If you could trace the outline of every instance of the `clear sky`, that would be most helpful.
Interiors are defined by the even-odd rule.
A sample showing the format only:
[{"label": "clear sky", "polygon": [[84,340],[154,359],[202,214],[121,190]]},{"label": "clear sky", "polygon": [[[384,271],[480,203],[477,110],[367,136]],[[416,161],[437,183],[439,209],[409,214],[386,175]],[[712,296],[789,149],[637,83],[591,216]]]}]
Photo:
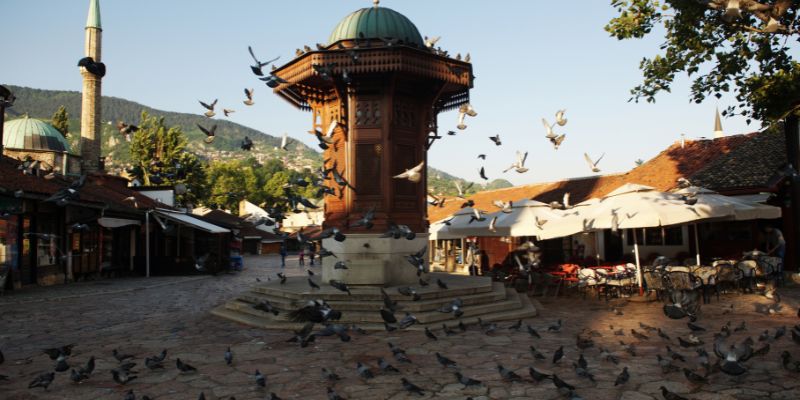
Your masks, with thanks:
[{"label": "clear sky", "polygon": [[[649,159],[684,135],[688,138],[712,137],[714,108],[723,108],[735,100],[732,95],[698,105],[688,102],[688,82],[683,78],[669,94],[660,95],[655,104],[628,103],[630,89],[642,79],[637,65],[643,57],[656,54],[663,37],[621,42],[609,37],[602,28],[615,13],[607,0],[584,0],[561,4],[540,0],[383,0],[380,5],[395,9],[410,18],[424,35],[442,37],[439,45],[452,53],[471,53],[476,80],[471,99],[479,117],[468,120],[468,129],[434,144],[429,153],[429,165],[476,182],[480,166],[485,165],[488,178],[506,178],[518,185],[592,174],[582,157],[585,151],[594,157],[606,153],[600,165],[603,173],[629,171],[637,158]],[[103,32],[103,59],[109,70],[103,81],[103,95],[125,98],[164,110],[201,113],[197,100],[219,99],[222,107],[237,109],[231,120],[276,136],[286,132],[313,145],[313,137],[305,133],[310,127],[311,115],[297,110],[274,94],[250,73],[247,46],[252,45],[261,59],[281,55],[279,64],[291,60],[296,48],[325,42],[338,21],[354,10],[372,5],[372,0],[171,0],[101,1]],[[81,90],[81,81],[76,62],[82,57],[88,0],[2,0],[3,37],[0,43],[0,82],[46,89]],[[561,149],[556,152],[543,136],[542,117],[552,120],[555,111],[566,107],[569,123],[560,130],[568,135]],[[528,151],[528,173],[500,172],[512,162],[516,150]],[[757,124],[747,126],[742,118],[723,119],[727,135],[755,131]],[[456,112],[440,114],[439,125],[443,132],[456,127]],[[244,87],[256,87],[256,106],[247,108],[241,103]],[[487,137],[500,133],[503,145],[496,148]],[[475,158],[480,152],[489,155],[484,164]]]}]

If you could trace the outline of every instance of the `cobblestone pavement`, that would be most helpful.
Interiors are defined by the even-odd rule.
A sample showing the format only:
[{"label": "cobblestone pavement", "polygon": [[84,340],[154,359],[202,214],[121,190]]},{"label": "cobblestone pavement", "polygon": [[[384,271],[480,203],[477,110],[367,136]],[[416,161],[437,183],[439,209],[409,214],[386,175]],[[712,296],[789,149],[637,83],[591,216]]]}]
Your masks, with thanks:
[{"label": "cobblestone pavement", "polygon": [[[727,343],[753,337],[756,349],[769,342],[771,351],[746,362],[750,372],[736,379],[720,373],[710,375],[708,385],[693,385],[680,373],[662,374],[655,354],[665,355],[666,340],[648,332],[649,339],[633,339],[630,330],[642,331],[638,322],[661,327],[672,337],[669,345],[688,359],[675,364],[700,371],[695,352],[678,346],[677,336],[685,338],[690,334],[685,321],[667,320],[657,303],[630,302],[619,308],[624,315],[616,315],[604,301],[568,297],[535,299],[541,316],[525,321],[540,331],[542,339],[532,338],[524,328],[519,332],[508,330],[510,323],[500,324],[495,334],[487,335],[473,325],[465,332],[450,336],[437,329],[438,341],[429,340],[420,332],[371,333],[367,335],[354,334],[349,344],[327,336],[303,349],[286,342],[287,332],[257,330],[211,316],[209,310],[234,296],[278,269],[276,257],[247,257],[245,271],[231,275],[142,279],[121,279],[18,292],[0,298],[0,348],[6,356],[0,374],[9,376],[7,381],[0,381],[0,399],[123,399],[127,390],[156,399],[196,399],[202,390],[207,399],[265,399],[272,392],[285,399],[326,399],[326,384],[319,373],[321,366],[334,370],[343,379],[331,387],[348,399],[401,399],[405,398],[474,399],[555,399],[560,397],[551,382],[533,383],[527,372],[529,366],[554,374],[577,387],[576,392],[586,399],[662,399],[658,389],[662,385],[690,399],[800,399],[800,379],[781,367],[779,352],[788,350],[800,360],[800,345],[794,343],[789,333],[781,339],[761,342],[757,338],[765,329],[796,325],[800,289],[783,289],[783,310],[772,316],[757,313],[758,305],[770,302],[762,296],[732,294],[703,307],[698,324],[709,330],[698,335],[712,354],[712,334],[729,320],[733,328],[746,321],[747,330],[734,333]],[[76,342],[69,364],[82,366],[92,354],[98,360],[94,374],[81,385],[71,383],[68,372],[58,373],[48,391],[26,387],[39,373],[52,370],[54,363],[40,350]],[[571,364],[579,358],[575,337],[583,327],[601,332],[594,347],[583,351],[597,383],[576,376]],[[115,384],[109,371],[118,364],[111,354],[114,349],[136,355],[138,378],[125,386]],[[465,376],[483,381],[481,386],[466,388],[457,382],[451,369],[441,367],[436,360],[436,351],[454,360]],[[150,371],[143,367],[143,358],[169,350],[165,370]],[[498,362],[521,375],[523,382],[503,383],[496,369]],[[405,349],[412,363],[402,364],[393,359],[387,341]],[[357,376],[354,364],[360,361],[371,366],[377,377],[365,381]],[[402,389],[401,376],[426,390],[424,396],[410,396]],[[620,357],[619,366],[599,359],[599,347],[606,347]],[[378,373],[377,358],[387,358],[401,373]],[[174,367],[176,357],[199,368],[197,373],[182,374]],[[631,376],[629,383],[614,387],[614,378],[627,365]],[[267,388],[257,387],[252,376],[256,368],[267,376]],[[555,349],[563,344],[565,356],[556,366],[549,360]],[[637,345],[637,357],[632,357],[622,350],[619,340]],[[225,364],[222,354],[229,345],[235,356],[232,367]],[[564,325],[560,333],[548,333],[546,327],[561,318]],[[527,346],[533,345],[549,359],[534,360]],[[615,336],[608,325],[624,329],[625,336]],[[305,274],[302,268],[287,267],[289,275]]]}]

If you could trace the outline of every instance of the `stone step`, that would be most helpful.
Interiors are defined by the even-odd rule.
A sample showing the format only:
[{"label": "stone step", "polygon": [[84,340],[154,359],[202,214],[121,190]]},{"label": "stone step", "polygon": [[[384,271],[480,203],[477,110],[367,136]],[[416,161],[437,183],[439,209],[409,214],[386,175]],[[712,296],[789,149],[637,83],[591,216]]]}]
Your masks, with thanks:
[{"label": "stone step", "polygon": [[[265,329],[288,330],[300,330],[305,324],[273,319],[268,316],[245,313],[230,309],[227,304],[213,309],[211,313],[216,316],[232,321],[259,328]],[[478,323],[478,318],[485,322],[497,322],[523,320],[536,317],[538,312],[528,297],[523,294],[515,294],[519,298],[520,308],[477,316],[465,316],[460,319],[470,329],[477,329],[473,326]],[[427,326],[439,335],[441,323],[432,326],[421,323],[412,326],[407,330],[421,331]],[[383,324],[369,323],[361,323],[359,327],[368,331],[385,331]],[[451,327],[455,327],[456,322],[446,324]]]},{"label": "stone step", "polygon": [[[319,274],[311,278],[321,289],[311,289],[308,283],[308,277],[289,277],[284,285],[275,280],[252,287],[251,291],[281,298],[305,301],[309,299],[323,298],[327,301],[382,301],[380,289],[372,286],[366,287],[355,286],[351,288],[351,295],[340,291],[321,281]],[[428,287],[413,286],[423,300],[442,298],[451,298],[493,291],[493,285],[491,279],[487,277],[472,277],[466,281],[464,276],[438,273],[432,273],[426,275],[430,283]],[[393,300],[401,301],[407,298],[397,292],[397,287],[388,287],[384,289]],[[440,289],[435,282],[438,278],[447,284],[448,289]]]},{"label": "stone step", "polygon": [[[502,288],[506,295],[502,300],[483,303],[464,307],[464,313],[463,317],[480,316],[493,313],[516,309],[521,307],[519,295],[511,289]],[[343,318],[338,322],[348,324],[352,323],[359,324],[369,323],[376,324],[381,324],[383,320],[378,310],[362,311],[333,307],[343,312]],[[278,317],[253,308],[251,303],[237,299],[228,303],[227,307],[232,310],[257,316],[261,316],[273,320],[287,320],[288,312],[281,310]],[[442,323],[448,321],[456,321],[452,313],[443,313],[435,310],[412,313],[422,324]],[[404,312],[399,310],[396,314],[398,319],[402,318]]]},{"label": "stone step", "polygon": [[[400,310],[407,311],[414,313],[437,310],[451,303],[453,299],[457,297],[461,299],[465,306],[469,306],[503,300],[506,296],[505,288],[502,283],[494,282],[491,291],[467,295],[416,301],[411,301],[406,295],[397,299]],[[268,294],[263,290],[247,292],[237,298],[245,302],[256,304],[264,300],[268,301],[279,310],[288,311],[303,307],[312,297],[301,299],[292,299]],[[374,300],[360,300],[354,295],[343,300],[326,300],[335,309],[359,311],[379,311],[384,305],[382,299]]]}]

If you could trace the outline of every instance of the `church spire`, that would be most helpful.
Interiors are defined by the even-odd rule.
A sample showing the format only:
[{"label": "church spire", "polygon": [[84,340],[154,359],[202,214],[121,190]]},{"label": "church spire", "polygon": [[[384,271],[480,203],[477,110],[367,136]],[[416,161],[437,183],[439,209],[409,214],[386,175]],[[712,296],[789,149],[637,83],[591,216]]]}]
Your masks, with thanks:
[{"label": "church spire", "polygon": [[86,28],[93,28],[102,29],[101,18],[100,13],[99,0],[90,0],[88,16],[87,19]]},{"label": "church spire", "polygon": [[720,138],[725,136],[724,132],[722,127],[721,118],[718,108],[717,108],[715,117],[714,136],[716,138]]}]

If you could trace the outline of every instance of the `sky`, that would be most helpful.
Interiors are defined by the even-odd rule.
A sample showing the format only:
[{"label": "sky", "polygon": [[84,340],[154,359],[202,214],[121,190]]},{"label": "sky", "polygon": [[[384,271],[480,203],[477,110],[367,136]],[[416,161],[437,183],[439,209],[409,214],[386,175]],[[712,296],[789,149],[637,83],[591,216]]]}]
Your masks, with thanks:
[{"label": "sky", "polygon": [[[467,120],[468,128],[435,143],[429,151],[429,165],[467,180],[480,181],[478,170],[484,165],[489,179],[504,178],[517,185],[593,175],[582,155],[587,152],[593,159],[605,154],[599,166],[604,174],[629,171],[637,159],[649,160],[684,135],[689,139],[713,136],[714,112],[736,102],[732,95],[698,104],[690,103],[688,79],[680,78],[669,93],[660,94],[655,104],[628,102],[631,88],[641,82],[640,59],[657,54],[662,38],[657,35],[641,40],[617,41],[602,29],[615,13],[608,0],[584,0],[554,7],[551,0],[509,0],[502,2],[479,0],[381,0],[381,5],[398,11],[412,20],[424,36],[442,36],[438,45],[452,53],[471,54],[475,78],[470,100],[479,115]],[[237,110],[230,120],[278,137],[286,132],[315,147],[315,138],[307,133],[311,125],[311,114],[299,111],[256,80],[248,68],[251,62],[246,46],[251,45],[262,60],[280,55],[279,66],[292,59],[296,48],[325,42],[337,23],[352,11],[373,5],[371,0],[139,0],[135,1],[101,0],[103,35],[102,60],[109,70],[103,81],[103,95],[123,98],[164,110],[202,114],[197,100],[211,101],[218,97],[220,106]],[[0,83],[47,89],[81,91],[81,80],[76,63],[82,57],[88,0],[1,0],[4,39],[0,41]],[[557,152],[545,138],[541,117],[552,121],[558,109],[567,109],[568,124],[557,131],[568,136]],[[748,126],[742,117],[722,119],[726,135],[756,131],[758,123]],[[516,150],[529,152],[526,174],[502,173],[514,160]],[[455,130],[458,114],[453,111],[439,115],[439,131]],[[255,87],[255,107],[242,105],[244,87]],[[495,146],[487,137],[500,134],[502,146]],[[476,159],[479,153],[487,154],[486,161]]]}]

